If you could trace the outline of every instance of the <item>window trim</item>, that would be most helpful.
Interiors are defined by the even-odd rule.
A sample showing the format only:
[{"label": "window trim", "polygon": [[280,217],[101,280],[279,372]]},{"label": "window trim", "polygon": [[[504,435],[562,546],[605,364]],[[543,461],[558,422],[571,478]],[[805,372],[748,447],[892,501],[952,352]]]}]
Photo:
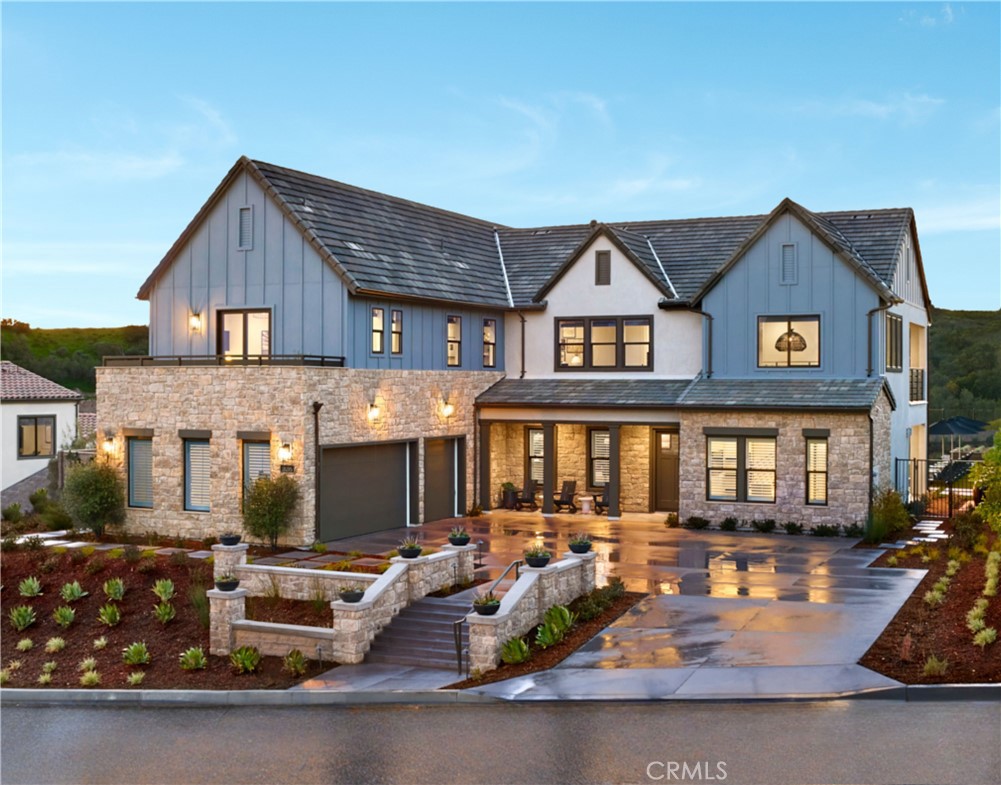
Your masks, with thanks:
[{"label": "window trim", "polygon": [[[233,308],[217,309],[216,314],[216,325],[217,329],[216,340],[217,356],[228,357],[245,360],[249,358],[271,356],[273,331],[273,316],[272,309],[267,307],[259,307],[257,308]],[[268,353],[257,355],[248,354],[247,349],[249,336],[248,329],[249,321],[247,315],[261,313],[267,314],[268,320]],[[242,342],[244,349],[243,354],[227,354],[223,349],[223,339],[224,331],[223,326],[225,315],[242,314]]]},{"label": "window trim", "polygon": [[[482,364],[484,368],[496,368],[497,326],[497,319],[493,318],[483,318],[483,353]],[[493,341],[487,341],[487,331],[488,323],[493,331]],[[489,363],[488,360],[488,347],[489,349]]]},{"label": "window trim", "polygon": [[[655,342],[654,318],[652,314],[614,315],[589,317],[581,316],[568,316],[554,317],[554,371],[574,373],[581,372],[652,372],[654,368]],[[594,366],[592,360],[592,345],[590,339],[592,322],[607,322],[614,321],[616,334],[616,363],[612,366]],[[625,364],[625,321],[645,321],[649,331],[648,363],[644,366]],[[581,366],[560,365],[561,346],[561,326],[568,323],[581,324],[583,328],[583,361]],[[643,345],[637,342],[631,342],[627,345]]]},{"label": "window trim", "polygon": [[[829,476],[830,450],[829,437],[811,434],[804,432],[805,439],[804,458],[804,473],[805,483],[804,492],[805,504],[812,507],[826,507],[829,503]],[[810,469],[810,444],[821,441],[825,446],[825,456],[824,467],[822,471]],[[810,494],[810,481],[811,475],[822,475],[824,479],[824,501],[811,501]]]},{"label": "window trim", "polygon": [[[708,502],[751,504],[777,504],[777,476],[778,452],[777,435],[773,433],[747,433],[755,429],[735,429],[730,431],[723,429],[707,429],[704,433],[705,445],[704,465],[705,469],[705,497]],[[736,441],[736,487],[734,497],[712,497],[711,492],[710,471],[723,471],[710,467],[711,443],[715,439]],[[774,444],[774,460],[772,469],[750,469],[747,464],[747,440],[771,440]],[[748,475],[749,471],[770,472],[772,476],[772,500],[748,499]]]},{"label": "window trim", "polygon": [[885,371],[890,372],[902,372],[903,368],[903,320],[902,315],[886,312],[886,332]]},{"label": "window trim", "polygon": [[[611,472],[611,429],[606,426],[589,426],[587,430],[586,459],[586,470],[587,474],[585,482],[588,491],[598,493],[607,490],[607,484],[603,485],[599,485],[593,482],[594,478],[594,464],[596,460],[607,460],[609,465],[609,475]],[[609,458],[596,458],[593,454],[592,446],[593,442],[593,433],[608,433],[609,441]]]},{"label": "window trim", "polygon": [[[127,507],[138,509],[153,509],[153,501],[152,440],[151,436],[126,436],[126,485]],[[150,499],[148,504],[135,501],[133,491],[133,481],[135,474],[133,467],[134,445],[138,442],[148,443],[150,451]]]},{"label": "window trim", "polygon": [[[370,331],[369,354],[381,356],[385,354],[385,308],[380,306],[372,306],[370,309]],[[381,328],[376,329],[376,315],[378,311]],[[378,348],[376,348],[376,339],[378,336]]]},{"label": "window trim", "polygon": [[[448,314],[446,317],[446,367],[462,367],[462,316],[454,314]],[[452,339],[449,334],[449,326],[452,324],[457,325],[458,339]],[[449,350],[453,343],[456,347],[456,362],[451,362]]]},{"label": "window trim", "polygon": [[390,355],[403,355],[403,309],[391,309],[391,317],[390,322],[391,332]]},{"label": "window trim", "polygon": [[190,464],[190,449],[192,445],[204,445],[209,449],[208,482],[211,488],[211,440],[204,438],[184,438],[183,443],[183,509],[187,512],[211,512],[211,502],[206,506],[195,506],[191,501],[191,482],[192,474]]},{"label": "window trim", "polygon": [[[756,322],[756,367],[761,370],[771,371],[776,370],[813,370],[822,368],[823,358],[823,340],[821,320],[821,314],[758,314]],[[787,351],[787,365],[761,365],[761,322],[778,322],[783,320],[787,322],[787,330],[792,330],[792,323],[797,321],[802,322],[815,321],[817,325],[817,362],[808,365],[802,364],[790,364],[792,354],[791,349]]]},{"label": "window trim", "polygon": [[[58,420],[56,414],[38,414],[34,415],[18,415],[17,420],[17,460],[34,460],[54,457],[56,453],[56,443],[58,438],[57,427]],[[51,420],[51,428],[52,432],[51,445],[51,451],[47,453],[41,453],[37,452],[38,439],[37,434],[38,420]],[[34,427],[36,430],[35,442],[36,448],[36,452],[31,454],[23,454],[23,436],[22,421],[35,420]]]}]

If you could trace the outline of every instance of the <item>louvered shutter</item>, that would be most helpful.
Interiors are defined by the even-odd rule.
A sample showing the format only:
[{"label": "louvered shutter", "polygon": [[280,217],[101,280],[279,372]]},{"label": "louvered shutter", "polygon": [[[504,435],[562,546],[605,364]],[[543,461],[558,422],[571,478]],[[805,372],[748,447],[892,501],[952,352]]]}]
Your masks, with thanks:
[{"label": "louvered shutter", "polygon": [[781,245],[781,284],[795,284],[797,280],[796,249],[795,244],[789,244]]},{"label": "louvered shutter", "polygon": [[610,473],[610,433],[606,431],[596,431],[591,431],[591,487],[605,487],[609,481]]},{"label": "louvered shutter", "polygon": [[188,440],[185,444],[185,509],[197,511],[210,511],[210,478],[211,470],[209,442]]},{"label": "louvered shutter", "polygon": [[128,502],[130,507],[152,508],[153,504],[152,473],[152,441],[148,439],[128,438]]},{"label": "louvered shutter", "polygon": [[253,215],[252,208],[248,206],[239,208],[238,250],[250,250],[253,246]]},{"label": "louvered shutter", "polygon": [[244,489],[249,489],[259,477],[271,477],[270,444],[265,442],[244,442]]}]

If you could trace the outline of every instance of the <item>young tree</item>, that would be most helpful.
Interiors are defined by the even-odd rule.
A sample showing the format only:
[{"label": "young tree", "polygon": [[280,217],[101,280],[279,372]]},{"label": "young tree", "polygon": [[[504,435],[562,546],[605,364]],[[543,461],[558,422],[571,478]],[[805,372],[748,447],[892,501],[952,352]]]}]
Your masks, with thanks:
[{"label": "young tree", "polygon": [[91,529],[97,537],[103,535],[106,524],[117,524],[123,522],[125,517],[125,496],[119,475],[113,467],[105,463],[94,462],[78,465],[69,471],[62,494],[62,501],[75,522]]},{"label": "young tree", "polygon": [[247,491],[244,498],[243,512],[244,528],[252,536],[268,539],[273,550],[277,550],[278,538],[288,530],[292,514],[299,497],[299,487],[293,479],[285,474],[276,478],[264,477],[258,478]]}]

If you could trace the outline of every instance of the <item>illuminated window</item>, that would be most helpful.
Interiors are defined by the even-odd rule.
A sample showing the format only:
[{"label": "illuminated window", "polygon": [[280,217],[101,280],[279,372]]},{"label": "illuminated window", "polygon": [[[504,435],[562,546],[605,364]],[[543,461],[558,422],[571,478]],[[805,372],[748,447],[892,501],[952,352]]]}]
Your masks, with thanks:
[{"label": "illuminated window", "polygon": [[807,438],[806,443],[806,503],[810,505],[826,505],[828,500],[828,440],[824,438]]},{"label": "illuminated window", "polygon": [[496,366],[496,319],[483,319],[483,367],[488,368],[492,368]]},{"label": "illuminated window", "polygon": [[380,354],[384,353],[384,308],[373,307],[371,310],[371,352],[374,354]]},{"label": "illuminated window", "polygon": [[18,458],[52,457],[54,453],[55,416],[24,416],[18,418]]},{"label": "illuminated window", "polygon": [[447,316],[447,365],[456,367],[461,366],[461,342],[462,320],[461,316]]},{"label": "illuminated window", "polygon": [[758,317],[758,367],[766,368],[779,367],[820,367],[820,318],[815,316],[776,316]]},{"label": "illuminated window", "polygon": [[219,312],[218,354],[236,358],[240,357],[244,358],[271,355],[270,336],[270,310],[254,310],[225,311]]},{"label": "illuminated window", "polygon": [[707,499],[717,501],[732,501],[770,503],[775,502],[776,488],[776,439],[772,437],[728,436],[708,436],[707,441]]}]

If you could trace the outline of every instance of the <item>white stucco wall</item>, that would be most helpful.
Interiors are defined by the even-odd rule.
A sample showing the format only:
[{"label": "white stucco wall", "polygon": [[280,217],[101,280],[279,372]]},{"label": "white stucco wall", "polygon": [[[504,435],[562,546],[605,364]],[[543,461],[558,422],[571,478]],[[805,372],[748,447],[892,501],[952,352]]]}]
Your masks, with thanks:
[{"label": "white stucco wall", "polygon": [[5,402],[0,405],[0,422],[2,426],[2,447],[0,453],[0,489],[5,489],[46,467],[51,457],[27,458],[18,458],[18,416],[56,416],[54,449],[57,451],[68,444],[76,435],[76,404],[72,402],[42,402]]},{"label": "white stucco wall", "polygon": [[[702,317],[689,311],[664,311],[657,307],[663,295],[651,282],[607,237],[601,236],[594,241],[548,293],[545,311],[525,312],[526,325],[524,366],[526,378],[605,378],[620,379],[631,375],[640,378],[693,378],[701,369]],[[653,317],[654,370],[627,372],[555,371],[555,318],[603,316],[635,316]],[[506,342],[506,368],[509,377],[516,378],[522,369],[521,319],[516,313],[507,315],[505,322]],[[609,250],[611,254],[611,283],[604,286],[595,286],[595,253],[599,250]]]},{"label": "white stucco wall", "polygon": [[[902,370],[898,372],[884,371],[884,375],[896,401],[896,409],[891,415],[891,459],[924,458],[925,454],[915,455],[911,453],[910,436],[915,425],[927,425],[927,401],[910,402],[910,367],[924,367],[926,371],[925,396],[930,382],[927,360],[928,318],[925,307],[908,302],[891,307],[890,312],[902,317]],[[924,328],[923,354],[916,358],[912,357],[910,330],[912,323]],[[885,326],[885,316],[881,316],[883,329],[882,344],[877,364],[885,368],[885,347],[886,343]]]}]

